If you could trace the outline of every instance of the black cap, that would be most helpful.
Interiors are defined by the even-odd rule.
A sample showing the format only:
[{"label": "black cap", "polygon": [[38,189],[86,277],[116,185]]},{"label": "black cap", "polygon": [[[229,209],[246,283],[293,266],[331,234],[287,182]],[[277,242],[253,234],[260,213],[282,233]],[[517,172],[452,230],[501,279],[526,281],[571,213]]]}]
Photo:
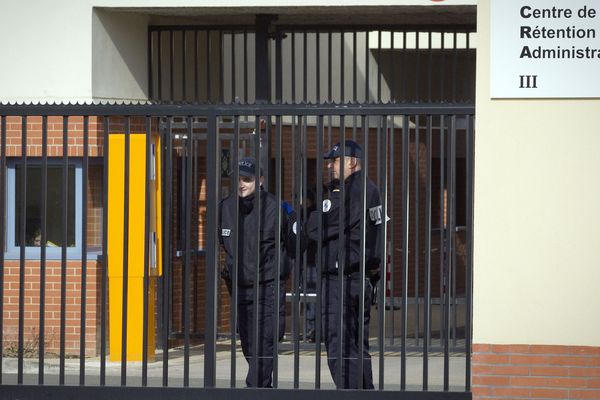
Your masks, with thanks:
[{"label": "black cap", "polygon": [[[344,155],[348,157],[362,158],[362,149],[360,145],[354,141],[350,140],[345,140],[345,144]],[[330,151],[324,154],[324,159],[332,159],[337,158],[342,156],[342,148],[340,143],[337,143]]]},{"label": "black cap", "polygon": [[[238,161],[239,169],[239,176],[254,177],[255,173],[256,162],[255,158],[251,157],[243,157]],[[261,167],[260,169],[260,176],[263,175]]]}]

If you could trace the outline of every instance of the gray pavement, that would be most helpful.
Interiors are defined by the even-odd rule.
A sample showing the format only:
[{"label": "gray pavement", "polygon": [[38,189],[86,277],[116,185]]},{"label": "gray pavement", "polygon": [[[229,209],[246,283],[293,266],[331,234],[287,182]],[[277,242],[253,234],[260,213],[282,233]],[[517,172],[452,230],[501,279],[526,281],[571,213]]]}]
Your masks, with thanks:
[{"label": "gray pavement", "polygon": [[[278,358],[278,382],[280,388],[294,388],[295,365],[298,364],[298,387],[304,389],[315,389],[316,373],[316,355],[314,350],[305,349],[311,345],[303,344],[303,349],[300,353],[297,361],[292,351],[282,351]],[[397,352],[389,352],[385,354],[382,373],[385,390],[400,390],[401,358]],[[414,352],[406,356],[406,381],[408,390],[422,390],[423,374],[423,356]],[[454,355],[449,358],[448,366],[450,387],[450,391],[464,391],[465,383],[465,356]],[[168,386],[183,387],[184,365],[183,353],[179,348],[169,352],[168,373]],[[201,345],[192,349],[189,361],[190,387],[203,387],[204,359]],[[444,357],[438,354],[429,357],[429,390],[434,391],[443,390]],[[217,387],[230,387],[232,372],[230,351],[224,350],[217,353]],[[163,368],[162,353],[157,351],[155,360],[148,363],[148,386],[163,386]],[[96,385],[100,384],[100,358],[88,358],[84,363],[85,385]],[[59,358],[46,358],[44,364],[44,384],[59,384]],[[2,381],[5,384],[17,384],[18,361],[14,358],[3,358]],[[65,360],[65,384],[79,385],[80,367],[79,359],[71,358]],[[25,384],[38,384],[39,361],[34,358],[24,359],[23,371]],[[247,363],[238,347],[235,359],[236,368],[235,375],[235,387],[245,387],[244,381],[247,370]],[[127,362],[127,386],[141,386],[142,362]],[[106,362],[106,385],[121,385],[121,362]],[[321,353],[320,366],[321,389],[335,389],[327,366],[325,353]],[[375,387],[379,389],[380,358],[376,352],[372,353],[372,361]]]}]

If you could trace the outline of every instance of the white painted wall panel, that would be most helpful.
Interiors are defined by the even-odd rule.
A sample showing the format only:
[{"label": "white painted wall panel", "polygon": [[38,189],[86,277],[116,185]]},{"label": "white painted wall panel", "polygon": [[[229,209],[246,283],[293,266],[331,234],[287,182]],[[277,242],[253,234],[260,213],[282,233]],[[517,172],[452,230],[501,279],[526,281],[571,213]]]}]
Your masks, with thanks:
[{"label": "white painted wall panel", "polygon": [[[600,278],[600,188],[598,183],[600,137],[597,118],[600,100],[490,100],[490,52],[488,46],[479,46],[477,58],[477,79],[474,238],[474,342],[500,344],[600,345],[600,302],[597,295]],[[489,41],[490,9],[488,0],[478,3],[478,27],[481,44]]]}]

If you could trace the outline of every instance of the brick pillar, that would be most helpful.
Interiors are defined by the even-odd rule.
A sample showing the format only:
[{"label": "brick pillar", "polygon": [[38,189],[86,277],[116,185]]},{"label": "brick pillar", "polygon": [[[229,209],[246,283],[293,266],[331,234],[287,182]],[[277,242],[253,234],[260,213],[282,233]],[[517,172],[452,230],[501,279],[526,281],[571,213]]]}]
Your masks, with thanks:
[{"label": "brick pillar", "polygon": [[600,347],[543,345],[504,345],[474,344],[472,360],[472,387],[473,399],[600,399]]}]

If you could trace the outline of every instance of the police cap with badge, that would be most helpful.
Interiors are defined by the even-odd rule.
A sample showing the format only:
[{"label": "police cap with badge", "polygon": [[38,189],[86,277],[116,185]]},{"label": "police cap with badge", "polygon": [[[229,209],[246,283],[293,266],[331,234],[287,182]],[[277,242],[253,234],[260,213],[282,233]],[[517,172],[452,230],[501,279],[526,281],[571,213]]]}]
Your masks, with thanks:
[{"label": "police cap with badge", "polygon": [[345,145],[343,150],[340,142],[334,145],[330,151],[324,154],[324,159],[333,159],[338,158],[342,156],[342,149],[344,157],[349,157],[362,158],[362,149],[359,144],[352,140],[345,140]]}]

